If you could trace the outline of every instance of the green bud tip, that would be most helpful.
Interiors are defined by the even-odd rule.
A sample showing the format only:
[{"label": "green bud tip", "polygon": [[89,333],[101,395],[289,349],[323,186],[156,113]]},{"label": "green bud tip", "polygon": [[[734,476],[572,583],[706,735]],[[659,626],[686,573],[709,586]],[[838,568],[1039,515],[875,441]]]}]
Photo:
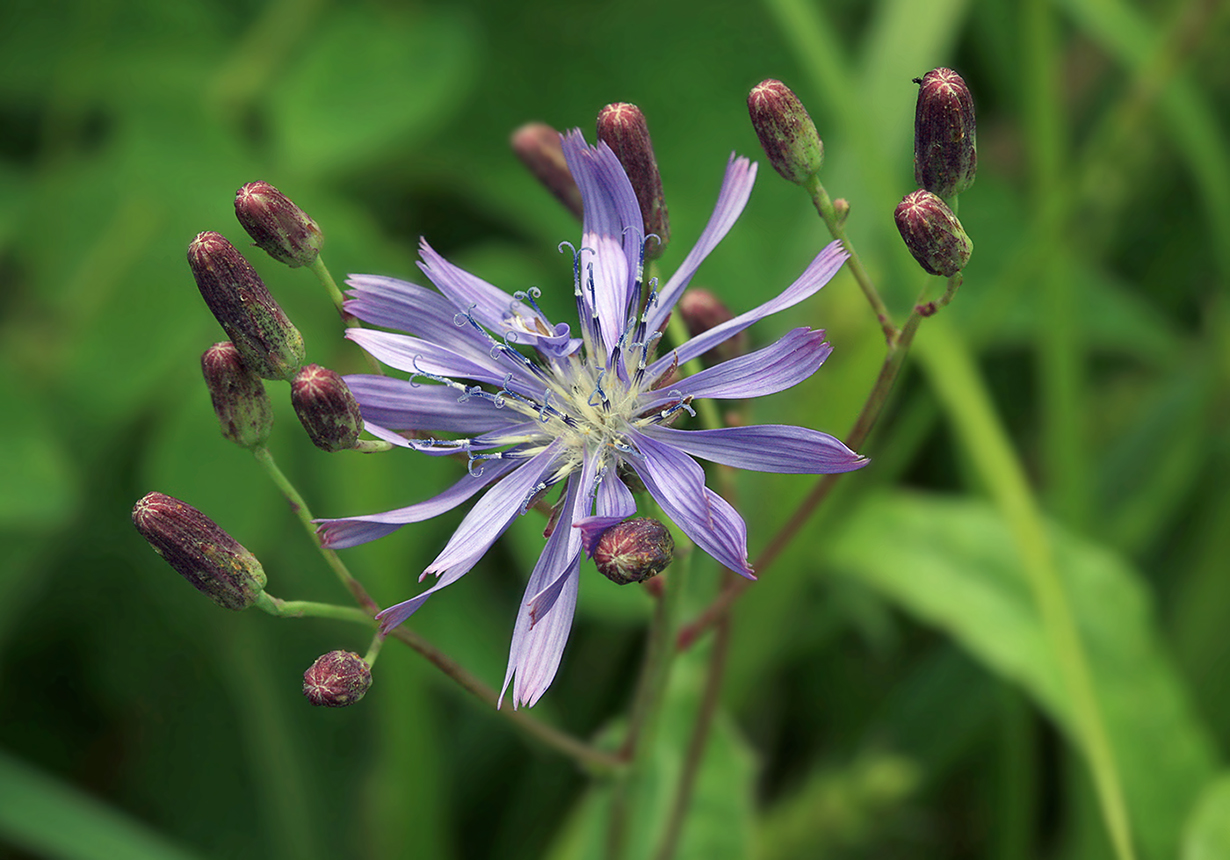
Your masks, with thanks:
[{"label": "green bud tip", "polygon": [[245,364],[263,378],[289,380],[297,373],[304,356],[303,338],[273,298],[253,268],[229,241],[216,232],[201,232],[189,245],[187,258],[203,299],[239,352]]},{"label": "green bud tip", "polygon": [[907,247],[925,271],[934,275],[950,277],[965,267],[972,253],[972,242],[949,207],[934,193],[920,189],[906,196],[896,208],[894,217],[899,231]]},{"label": "green bud tip", "polygon": [[291,388],[292,405],[302,425],[315,445],[323,450],[330,452],[353,449],[358,441],[364,423],[359,405],[342,377],[333,371],[315,364],[311,364],[304,367],[293,380]]},{"label": "green bud tip", "polygon": [[513,133],[510,143],[515,154],[538,180],[549,191],[579,220],[583,218],[583,206],[580,191],[567,165],[563,152],[561,134],[549,125],[535,122],[521,126]]},{"label": "green bud tip", "polygon": [[[717,296],[708,290],[697,287],[691,287],[684,292],[678,303],[677,308],[690,335],[694,337],[732,319],[733,315]],[[714,348],[713,355],[719,362],[745,354],[747,350],[747,336],[744,330]]]},{"label": "green bud tip", "polygon": [[824,147],[813,122],[797,96],[782,81],[767,79],[752,89],[748,97],[748,108],[752,124],[771,164],[786,180],[802,185],[813,175],[820,171],[824,158]]},{"label": "green bud tip", "polygon": [[665,203],[661,179],[645,115],[636,105],[624,103],[612,103],[603,108],[597,117],[597,138],[609,146],[623,166],[636,195],[641,211],[646,235],[656,235],[658,240],[647,242],[645,252],[647,258],[654,259],[661,255],[670,239],[670,229],[668,211]]},{"label": "green bud tip", "polygon": [[913,81],[920,85],[916,107],[914,152],[915,178],[919,186],[947,200],[965,191],[973,184],[977,165],[976,140],[976,119],[972,96],[962,77],[951,69],[938,68]]},{"label": "green bud tip", "polygon": [[132,514],[134,525],[156,552],[197,589],[223,608],[240,611],[251,605],[263,590],[266,578],[260,563],[253,555],[202,512],[184,502],[158,492],[150,492],[135,505]]},{"label": "green bud tip", "polygon": [[625,520],[607,530],[599,539],[593,553],[593,558],[599,571],[610,580],[621,585],[648,580],[666,568],[673,558],[674,542],[669,530],[656,519],[642,517]]},{"label": "green bud tip", "polygon": [[336,650],[320,656],[304,674],[303,693],[312,705],[320,707],[345,707],[356,703],[363,698],[373,682],[370,667],[357,653]]},{"label": "green bud tip", "polygon": [[221,342],[213,345],[201,356],[202,371],[223,436],[241,447],[250,449],[264,444],[269,437],[273,421],[272,407],[261,379],[244,364],[238,351],[231,342]]},{"label": "green bud tip", "polygon": [[279,261],[291,267],[308,266],[316,261],[323,243],[323,234],[315,222],[304,211],[272,185],[262,180],[245,184],[237,191],[234,204],[237,218],[257,246]]}]

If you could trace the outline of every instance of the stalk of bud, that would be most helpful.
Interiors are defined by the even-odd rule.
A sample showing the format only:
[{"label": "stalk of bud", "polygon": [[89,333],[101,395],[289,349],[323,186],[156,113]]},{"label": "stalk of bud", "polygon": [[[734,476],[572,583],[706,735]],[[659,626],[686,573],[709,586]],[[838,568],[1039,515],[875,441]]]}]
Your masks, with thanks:
[{"label": "stalk of bud", "polygon": [[650,259],[660,257],[670,239],[669,217],[664,198],[661,179],[645,116],[636,104],[614,103],[602,108],[597,119],[597,137],[611,148],[626,172],[636,195],[641,211],[646,235],[655,234],[659,241],[646,244],[645,256]]},{"label": "stalk of bud", "polygon": [[822,168],[825,148],[813,122],[799,99],[784,83],[769,78],[752,89],[748,97],[748,108],[752,124],[769,160],[777,171],[787,180],[802,185]]},{"label": "stalk of bud", "polygon": [[972,96],[961,76],[951,69],[938,68],[913,81],[920,85],[916,107],[914,160],[916,181],[919,186],[947,200],[963,192],[973,184],[976,171],[976,120]]},{"label": "stalk of bud", "polygon": [[621,585],[648,580],[666,568],[673,558],[674,542],[669,530],[658,520],[650,518],[632,518],[617,524],[606,531],[599,539],[593,553],[593,557],[599,571],[610,580]]},{"label": "stalk of bud", "polygon": [[972,253],[972,243],[956,216],[940,197],[929,191],[920,189],[906,196],[895,210],[895,221],[905,244],[924,270],[931,274],[950,277],[966,266]]},{"label": "stalk of bud", "polygon": [[223,436],[245,449],[263,445],[270,435],[273,419],[272,407],[261,379],[244,364],[235,346],[228,341],[215,344],[204,353],[201,360],[202,371]]},{"label": "stalk of bud", "polygon": [[543,123],[529,123],[516,130],[511,137],[511,145],[514,152],[537,179],[579,220],[584,216],[580,191],[568,168],[562,149],[562,139],[558,131]]},{"label": "stalk of bud", "polygon": [[[711,292],[702,288],[693,287],[686,290],[680,298],[677,308],[690,335],[694,337],[732,319],[734,314]],[[713,354],[720,362],[745,354],[747,350],[747,338],[746,331],[742,331],[715,347]]]},{"label": "stalk of bud", "polygon": [[161,493],[151,491],[135,505],[132,514],[134,525],[156,552],[197,589],[224,609],[244,610],[259,598],[266,583],[266,577],[258,559],[202,512],[183,502]]},{"label": "stalk of bud", "polygon": [[363,698],[372,683],[370,667],[360,656],[352,652],[336,650],[320,656],[304,674],[303,693],[312,705],[320,707],[344,707],[356,703]]},{"label": "stalk of bud", "polygon": [[293,380],[291,387],[292,405],[302,425],[315,445],[323,450],[330,452],[353,449],[358,441],[363,422],[359,405],[343,379],[335,371],[313,364],[304,367]]},{"label": "stalk of bud", "polygon": [[237,192],[234,205],[238,220],[252,238],[255,244],[275,259],[291,267],[310,266],[318,257],[323,241],[323,234],[313,219],[270,183],[257,181],[243,185]]},{"label": "stalk of bud", "polygon": [[269,379],[291,379],[299,369],[304,355],[303,338],[273,298],[253,268],[227,240],[216,232],[201,232],[189,245],[187,257],[202,297],[239,352],[245,364],[260,376]]}]

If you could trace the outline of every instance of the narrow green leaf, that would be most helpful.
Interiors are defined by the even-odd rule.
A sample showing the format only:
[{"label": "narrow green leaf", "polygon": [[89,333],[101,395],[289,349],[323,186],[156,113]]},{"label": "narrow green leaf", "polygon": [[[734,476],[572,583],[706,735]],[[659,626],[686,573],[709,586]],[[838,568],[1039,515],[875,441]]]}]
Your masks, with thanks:
[{"label": "narrow green leaf", "polygon": [[1219,778],[1205,789],[1188,821],[1184,836],[1182,860],[1220,860],[1230,856],[1230,775],[1224,772]]},{"label": "narrow green leaf", "polygon": [[137,820],[90,797],[0,750],[0,841],[53,860],[113,860],[120,857],[130,860],[192,860],[198,856],[175,845]]},{"label": "narrow green leaf", "polygon": [[[1061,680],[1063,675],[1045,634],[1005,523],[988,503],[903,494],[874,500],[848,521],[830,549],[837,567],[877,588],[908,611],[948,632],[991,670],[1020,684],[1070,735],[1075,735],[1071,704]],[[1175,857],[1184,816],[1214,769],[1214,753],[1158,640],[1149,599],[1136,573],[1109,552],[1052,528],[1050,539],[1084,642],[1143,857]]]}]

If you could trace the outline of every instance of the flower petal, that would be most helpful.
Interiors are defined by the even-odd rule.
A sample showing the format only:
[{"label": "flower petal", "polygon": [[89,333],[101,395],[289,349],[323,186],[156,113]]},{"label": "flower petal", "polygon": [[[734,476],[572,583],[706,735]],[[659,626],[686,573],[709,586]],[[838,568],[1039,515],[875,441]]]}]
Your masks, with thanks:
[{"label": "flower petal", "polygon": [[443,296],[433,290],[396,278],[372,275],[353,275],[347,280],[349,297],[344,309],[365,322],[399,330],[441,344],[465,343],[479,349],[485,349],[488,341],[463,318],[458,325],[458,309]]},{"label": "flower petal", "polygon": [[570,525],[585,496],[582,490],[583,476],[576,476],[569,481],[563,500],[560,518],[531,574],[515,623],[506,675],[500,695],[500,702],[515,675],[513,707],[534,705],[554,680],[570,630],[575,607],[579,579],[580,547],[579,535]]},{"label": "flower petal", "polygon": [[439,577],[433,586],[411,599],[385,609],[376,616],[381,623],[380,630],[385,633],[402,623],[421,607],[431,595],[456,581],[471,569],[498,538],[524,510],[524,504],[537,487],[541,477],[555,465],[558,443],[553,443],[529,461],[514,461],[518,467],[488,491],[467,514],[437,558],[427,568],[419,580],[434,572]]},{"label": "flower petal", "polygon": [[380,538],[409,523],[424,521],[454,508],[520,464],[515,461],[497,461],[487,466],[479,476],[467,474],[449,489],[431,499],[405,507],[377,514],[345,518],[317,520],[317,531],[323,546],[334,549],[348,548]]},{"label": "flower petal", "polygon": [[699,398],[737,399],[758,397],[788,389],[809,377],[817,370],[832,351],[832,347],[824,341],[824,331],[799,328],[791,331],[770,346],[721,363],[673,383],[666,389],[648,392],[650,399],[642,405],[648,410],[688,395]]},{"label": "flower petal", "polygon": [[646,370],[646,386],[676,363],[681,365],[719,345],[762,318],[795,305],[810,297],[827,283],[836,273],[849,255],[838,242],[832,242],[818,255],[798,279],[772,300],[713,328],[691,339],[672,352],[663,356]]},{"label": "flower petal", "polygon": [[448,386],[428,383],[413,383],[406,380],[371,374],[354,374],[343,377],[358,402],[365,420],[393,430],[423,430],[469,434],[482,433],[522,421],[524,416],[510,411],[498,409],[490,400],[467,396]]},{"label": "flower petal", "polygon": [[695,456],[737,468],[766,472],[810,474],[845,472],[861,468],[869,462],[831,435],[806,428],[789,425],[757,425],[693,431],[680,430],[659,426],[645,428],[642,432],[660,442]]},{"label": "flower petal", "polygon": [[650,312],[647,319],[647,329],[654,332],[660,328],[701,264],[731,228],[745,207],[755,181],[757,165],[744,158],[731,154],[716,205],[708,223],[690,252],[666,284],[659,292],[656,306]]},{"label": "flower petal", "polygon": [[727,503],[705,486],[703,469],[688,455],[668,444],[659,442],[644,433],[637,433],[632,442],[642,456],[627,458],[654,498],[676,524],[702,549],[726,567],[748,578],[755,578],[747,560],[746,527],[738,513]]},{"label": "flower petal", "polygon": [[582,256],[582,265],[592,264],[594,295],[603,341],[608,352],[614,348],[628,320],[629,306],[641,256],[644,228],[640,208],[631,184],[617,158],[605,143],[600,142],[597,147],[588,147],[580,131],[575,129],[564,136],[563,146],[565,158],[581,193],[584,209],[582,246],[591,250],[593,254]]}]

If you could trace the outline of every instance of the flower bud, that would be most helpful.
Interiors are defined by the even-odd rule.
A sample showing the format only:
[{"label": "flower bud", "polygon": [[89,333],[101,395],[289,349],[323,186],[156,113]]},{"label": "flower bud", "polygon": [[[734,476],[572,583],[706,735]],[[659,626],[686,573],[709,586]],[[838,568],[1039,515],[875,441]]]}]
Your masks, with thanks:
[{"label": "flower bud", "polygon": [[256,244],[275,259],[291,267],[308,266],[316,261],[323,243],[323,234],[313,219],[270,183],[257,181],[242,186],[237,192],[234,204],[237,218]]},{"label": "flower bud", "polygon": [[291,379],[298,370],[304,355],[303,338],[273,298],[253,268],[227,240],[216,232],[202,232],[188,247],[188,260],[202,297],[239,352],[245,364],[260,376],[269,379]]},{"label": "flower bud", "polygon": [[934,193],[920,189],[906,196],[895,210],[895,221],[907,248],[927,273],[948,277],[958,273],[968,262],[972,252],[972,242],[949,207]]},{"label": "flower bud", "polygon": [[364,424],[358,403],[341,376],[333,371],[315,364],[311,364],[304,367],[294,379],[291,388],[292,405],[304,428],[316,446],[328,452],[354,449]]},{"label": "flower bud", "polygon": [[537,179],[578,219],[583,218],[583,206],[580,190],[570,172],[563,153],[561,136],[554,128],[543,123],[529,123],[516,130],[511,137],[511,145],[514,152]]},{"label": "flower bud", "polygon": [[751,121],[768,158],[778,172],[787,180],[802,185],[822,168],[824,156],[824,147],[813,122],[797,96],[780,80],[767,79],[752,89],[748,98],[748,107]]},{"label": "flower bud", "polygon": [[650,518],[631,518],[610,528],[599,538],[593,557],[599,571],[610,580],[620,585],[643,581],[651,578],[667,567],[673,558],[674,542],[669,530],[658,520]]},{"label": "flower bud", "polygon": [[[733,314],[729,310],[715,295],[706,289],[693,287],[686,290],[680,298],[677,308],[690,335],[694,337],[707,331],[733,318]],[[746,331],[742,331],[714,348],[713,354],[720,362],[745,354],[747,350],[747,338]]]},{"label": "flower bud", "polygon": [[229,341],[213,344],[202,356],[201,363],[203,375],[224,437],[244,448],[252,448],[263,444],[269,437],[273,420],[272,407],[261,379],[244,364],[236,348]]},{"label": "flower bud", "polygon": [[362,699],[372,684],[370,666],[357,654],[339,649],[320,656],[304,674],[303,693],[312,705],[327,707],[346,707]]},{"label": "flower bud", "polygon": [[637,106],[625,103],[614,103],[602,108],[597,119],[597,137],[611,148],[623,167],[635,192],[641,211],[646,235],[652,234],[658,236],[658,241],[646,243],[646,258],[655,259],[664,251],[670,237],[669,217],[664,198],[660,175],[645,116]]},{"label": "flower bud", "polygon": [[151,492],[136,504],[132,514],[134,525],[155,551],[196,588],[224,609],[241,610],[251,605],[263,591],[266,578],[259,560],[202,512],[183,502],[161,493]]},{"label": "flower bud", "polygon": [[916,182],[921,187],[947,200],[963,192],[973,184],[976,170],[976,121],[972,97],[962,77],[951,69],[938,68],[913,81],[920,85],[916,107],[914,157]]}]

